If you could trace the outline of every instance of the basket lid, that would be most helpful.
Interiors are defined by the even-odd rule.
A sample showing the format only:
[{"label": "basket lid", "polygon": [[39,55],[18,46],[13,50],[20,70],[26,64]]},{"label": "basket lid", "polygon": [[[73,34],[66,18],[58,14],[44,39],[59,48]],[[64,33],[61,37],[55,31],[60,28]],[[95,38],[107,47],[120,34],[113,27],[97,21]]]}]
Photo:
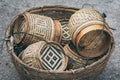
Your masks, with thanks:
[{"label": "basket lid", "polygon": [[100,57],[98,56],[104,55],[104,54],[108,49],[110,45],[111,41],[111,36],[109,30],[105,29],[107,28],[102,28],[105,26],[101,25],[92,25],[82,30],[78,36],[77,35],[76,41],[76,45],[80,55],[84,57],[88,57],[89,56],[91,58]]},{"label": "basket lid", "polygon": [[41,51],[40,53],[40,57],[41,63],[44,69],[49,70],[61,71],[65,70],[67,65],[68,59],[65,55],[63,49],[59,44],[52,42],[51,41],[50,45],[48,44],[44,45],[44,46]]}]

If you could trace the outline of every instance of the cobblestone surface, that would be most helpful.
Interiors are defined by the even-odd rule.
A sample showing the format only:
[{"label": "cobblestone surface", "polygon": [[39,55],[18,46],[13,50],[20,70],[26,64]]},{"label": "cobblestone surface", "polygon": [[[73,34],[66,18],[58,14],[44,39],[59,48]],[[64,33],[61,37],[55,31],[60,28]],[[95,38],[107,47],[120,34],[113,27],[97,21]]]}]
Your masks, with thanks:
[{"label": "cobblestone surface", "polygon": [[[99,10],[101,13],[103,12],[107,14],[107,16],[106,20],[110,26],[118,30],[114,31],[112,31],[115,39],[116,45],[115,49],[112,55],[109,60],[108,64],[103,72],[98,78],[98,80],[120,80],[120,50],[119,52],[120,46],[120,13],[120,1],[118,0],[0,0],[0,39],[3,39],[5,31],[10,22],[13,18],[14,17],[20,13],[21,13],[27,9],[29,9],[33,7],[48,5],[62,5],[75,7],[80,8],[82,7],[82,5],[87,3],[92,5],[95,9]],[[7,53],[5,49],[4,48],[3,52],[0,52],[0,80],[20,80],[17,71],[16,71],[14,66],[11,61],[10,55]],[[0,45],[2,44],[0,41]]]}]

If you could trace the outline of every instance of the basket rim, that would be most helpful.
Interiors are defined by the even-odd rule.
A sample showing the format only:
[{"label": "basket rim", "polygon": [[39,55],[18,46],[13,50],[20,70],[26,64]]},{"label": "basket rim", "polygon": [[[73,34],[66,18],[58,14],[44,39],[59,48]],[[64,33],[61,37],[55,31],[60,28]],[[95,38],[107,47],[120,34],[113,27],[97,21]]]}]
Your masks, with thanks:
[{"label": "basket rim", "polygon": [[[109,36],[110,37],[110,40],[106,42],[108,44],[107,42],[111,43],[112,40],[111,39],[112,38],[112,35],[111,32],[105,26],[104,29],[103,29],[103,25],[100,24],[96,24],[92,26],[91,24],[90,26],[86,27],[86,29],[89,28],[88,30],[84,32],[85,28],[83,29],[83,32],[82,32],[82,29],[80,33],[84,33],[81,35],[81,34],[78,34],[77,37],[75,40],[77,40],[75,44],[76,44],[76,47],[78,48],[78,44],[80,39],[81,40],[83,37],[84,36],[90,33],[90,32],[92,32],[92,31],[102,30],[103,29],[104,32],[106,32]],[[98,57],[104,54],[103,52],[100,54],[100,52],[99,53],[100,55],[97,54],[97,55],[95,55],[93,56],[92,54],[89,58],[92,59],[96,57]],[[83,53],[80,54],[79,52],[79,55],[83,56],[83,57],[86,57],[86,55],[83,54]],[[106,44],[104,47],[107,46]],[[109,45],[107,49],[109,48]],[[99,25],[100,27],[97,26]],[[92,29],[90,30],[90,29]],[[79,49],[78,49],[79,50]],[[102,51],[102,50],[101,51]]]},{"label": "basket rim", "polygon": [[[43,5],[45,6],[35,7],[34,7],[24,11],[25,12],[30,12],[35,10],[35,12],[37,8],[39,10],[40,8],[43,12],[44,10],[45,9],[49,9],[47,10],[51,9],[49,10],[54,9],[58,10],[59,9],[64,10],[69,10],[69,9],[74,11],[79,10],[79,8],[66,6],[67,5]],[[57,9],[56,9],[56,8],[57,8]]]},{"label": "basket rim", "polygon": [[[66,71],[62,71],[58,72],[45,70],[33,68],[29,67],[28,65],[24,63],[18,58],[13,49],[10,49],[14,46],[12,46],[12,42],[9,40],[8,40],[6,41],[6,45],[8,49],[8,53],[12,55],[22,66],[23,64],[25,68],[26,67],[35,71],[37,70],[38,72],[42,72],[46,73],[50,72],[51,73],[56,73],[60,74],[65,73],[71,74],[76,73],[80,71],[82,71],[87,68],[89,68],[93,66],[97,65],[97,63],[100,63],[108,57],[109,57],[112,52],[114,48],[114,43],[115,45],[114,41],[114,37],[113,40],[111,44],[112,44],[111,47],[111,48],[107,54],[97,61],[91,64],[86,66],[85,68],[83,67],[84,68],[80,68],[72,70]],[[46,8],[50,9],[54,8],[55,10],[55,7],[57,11],[59,7],[60,8],[63,10],[78,10],[78,8],[64,6],[60,5],[61,6],[57,5],[53,6],[55,5],[52,6],[49,6],[37,7],[24,11],[23,13],[27,11],[30,11],[38,9],[44,9],[44,8],[48,9]],[[10,38],[12,35],[11,31],[13,26],[11,25],[13,25],[15,20],[20,16],[18,14],[11,22],[6,31],[5,36],[6,38],[10,39]]]}]

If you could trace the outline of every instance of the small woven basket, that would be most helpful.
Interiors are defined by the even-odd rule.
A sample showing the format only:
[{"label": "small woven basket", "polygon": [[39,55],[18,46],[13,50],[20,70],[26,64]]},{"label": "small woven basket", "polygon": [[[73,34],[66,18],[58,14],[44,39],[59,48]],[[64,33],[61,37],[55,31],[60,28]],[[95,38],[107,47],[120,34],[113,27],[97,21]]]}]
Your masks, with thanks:
[{"label": "small woven basket", "polygon": [[22,14],[21,14],[16,21],[15,24],[13,31],[14,33],[19,33],[17,34],[14,35],[14,40],[15,44],[17,44],[21,46],[26,47],[31,44],[36,42],[40,41],[40,40],[32,36],[25,34],[27,35],[23,34],[19,34],[20,31],[21,32],[25,32],[39,37],[39,36],[45,39],[53,41],[54,39],[54,32],[55,32],[53,20],[49,17],[39,15],[35,14],[31,14],[26,12]]},{"label": "small woven basket", "polygon": [[[105,20],[99,12],[93,9],[89,8],[84,8],[82,9],[81,9],[74,13],[71,17],[69,21],[69,25],[70,31],[72,38],[72,40],[74,44],[79,52],[80,55],[86,58],[87,57],[93,58],[98,57],[102,55],[104,55],[104,54],[108,49],[111,43],[112,32],[111,34],[109,27],[105,21]],[[91,53],[91,54],[89,57],[89,53]],[[95,48],[94,50],[92,49]]]},{"label": "small woven basket", "polygon": [[[9,40],[6,41],[6,43],[8,50],[8,54],[9,52],[11,56],[14,64],[17,70],[20,75],[22,80],[41,80],[39,79],[44,80],[95,80],[100,73],[102,72],[105,67],[112,52],[114,47],[114,41],[112,37],[112,39],[109,48],[109,49],[104,56],[95,62],[89,65],[87,65],[84,69],[84,67],[76,69],[64,71],[59,72],[53,71],[44,70],[40,69],[32,68],[27,65],[18,58],[16,54],[14,49],[12,48],[15,47],[11,44],[14,44]],[[37,14],[48,16],[55,20],[59,20],[64,22],[65,20],[67,23],[70,18],[70,16],[78,10],[77,8],[74,8],[62,6],[43,6],[45,7],[40,7],[31,9],[26,11],[27,12]],[[17,20],[19,16],[19,14],[11,23],[8,28],[6,32],[6,38],[10,39],[13,34],[13,27],[14,29],[13,25],[15,24],[16,18]]]},{"label": "small woven basket", "polygon": [[19,56],[21,60],[29,66],[35,68],[47,70],[59,71],[63,71],[65,70],[67,66],[68,60],[67,56],[63,53],[64,51],[62,47],[57,43],[53,42],[46,43],[45,41],[40,41],[35,43],[34,43],[30,45],[23,51],[22,52]]},{"label": "small woven basket", "polygon": [[82,28],[84,27],[80,27],[84,24],[87,24],[84,26],[87,26],[95,24],[104,24],[104,19],[101,14],[97,11],[91,8],[85,8],[81,9],[74,13],[71,17],[69,21],[69,24],[70,32],[73,38],[73,35],[75,35],[76,30],[80,28],[78,27]]}]

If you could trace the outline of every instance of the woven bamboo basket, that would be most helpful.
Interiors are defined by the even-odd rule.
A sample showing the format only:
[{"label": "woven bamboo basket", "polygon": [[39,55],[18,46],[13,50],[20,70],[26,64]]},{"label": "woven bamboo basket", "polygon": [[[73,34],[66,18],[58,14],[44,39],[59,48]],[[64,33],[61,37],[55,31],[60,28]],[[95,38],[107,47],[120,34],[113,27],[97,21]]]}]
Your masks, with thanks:
[{"label": "woven bamboo basket", "polygon": [[47,43],[44,41],[41,41],[37,42],[28,46],[25,50],[21,52],[20,56],[19,56],[21,60],[29,66],[35,68],[40,69],[49,70],[58,71],[56,72],[60,71],[64,71],[66,69],[68,61],[68,59],[64,52],[63,48],[59,44],[55,42],[51,42]]},{"label": "woven bamboo basket", "polygon": [[[94,9],[88,8],[84,8],[82,9],[81,9],[74,13],[71,17],[69,21],[69,25],[70,31],[72,38],[72,40],[74,44],[78,50],[80,55],[86,57],[88,57],[90,50],[92,50],[92,55],[91,53],[90,58],[92,58],[100,56],[104,54],[107,50],[108,49],[111,42],[111,33],[109,27],[105,21],[105,20],[102,15],[103,14],[101,14],[97,11]],[[93,46],[96,45],[96,48],[93,50],[91,49],[95,47]]]},{"label": "woven bamboo basket", "polygon": [[[110,44],[109,49],[107,53],[101,58],[95,62],[91,64],[81,68],[70,70],[58,72],[45,70],[32,68],[27,65],[20,60],[17,56],[13,47],[13,42],[9,40],[6,41],[6,44],[8,49],[8,53],[10,53],[12,60],[17,70],[21,77],[21,80],[95,80],[100,73],[102,72],[105,67],[112,52],[114,47],[114,41],[112,38],[111,45]],[[45,7],[40,7],[31,9],[26,11],[27,12],[33,13],[36,14],[46,15],[53,18],[55,20],[59,20],[59,19],[64,21],[68,21],[68,20],[72,14],[76,12],[79,9],[75,8],[68,7],[62,6],[43,6]],[[13,34],[13,25],[15,24],[15,20],[20,16],[17,16],[11,23],[8,28],[6,32],[6,38],[10,39]]]},{"label": "woven bamboo basket", "polygon": [[70,42],[71,38],[68,26],[67,24],[69,24],[65,21],[63,21],[59,20],[61,21],[55,20],[54,21],[55,29],[56,33],[55,31],[55,38],[56,36],[55,41],[58,42],[63,46],[64,46]]},{"label": "woven bamboo basket", "polygon": [[[39,36],[45,39],[53,41],[54,39],[54,33],[55,35],[54,31],[55,32],[53,20],[49,17],[41,15],[33,14],[25,12],[26,13],[21,14],[15,22],[14,28],[13,31],[14,33],[25,32],[39,37]],[[36,38],[35,37],[23,34],[15,34],[14,37],[14,43],[24,47],[26,47],[31,44],[36,42],[41,41]]]}]

